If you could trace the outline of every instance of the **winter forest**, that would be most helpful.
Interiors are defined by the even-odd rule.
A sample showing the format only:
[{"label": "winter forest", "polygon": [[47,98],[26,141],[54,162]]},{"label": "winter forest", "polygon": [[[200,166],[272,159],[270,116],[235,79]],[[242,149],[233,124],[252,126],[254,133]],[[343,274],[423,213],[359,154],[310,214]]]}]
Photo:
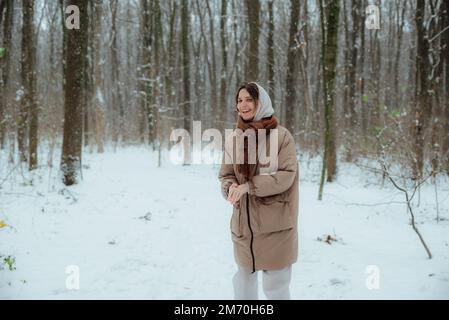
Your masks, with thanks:
[{"label": "winter forest", "polygon": [[140,299],[232,299],[232,277],[235,267],[229,228],[232,206],[222,198],[217,174],[221,163],[190,163],[185,151],[183,164],[172,162],[175,128],[194,133],[194,122],[200,123],[201,133],[212,127],[225,136],[225,130],[236,128],[236,90],[242,82],[255,81],[268,91],[278,121],[293,134],[299,163],[299,259],[293,267],[291,290],[293,299],[449,299],[449,0],[41,0],[0,0],[0,299],[95,299],[99,298]]}]

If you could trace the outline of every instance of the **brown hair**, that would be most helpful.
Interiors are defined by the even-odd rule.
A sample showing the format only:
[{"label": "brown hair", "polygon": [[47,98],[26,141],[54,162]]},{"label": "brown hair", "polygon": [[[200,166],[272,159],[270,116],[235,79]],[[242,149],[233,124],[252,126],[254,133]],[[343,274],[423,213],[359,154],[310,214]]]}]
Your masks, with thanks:
[{"label": "brown hair", "polygon": [[256,106],[259,98],[259,91],[257,86],[255,83],[247,82],[243,82],[239,87],[236,94],[235,99],[236,110],[237,110],[238,98],[239,94],[242,89],[246,89],[252,98],[255,100]]}]

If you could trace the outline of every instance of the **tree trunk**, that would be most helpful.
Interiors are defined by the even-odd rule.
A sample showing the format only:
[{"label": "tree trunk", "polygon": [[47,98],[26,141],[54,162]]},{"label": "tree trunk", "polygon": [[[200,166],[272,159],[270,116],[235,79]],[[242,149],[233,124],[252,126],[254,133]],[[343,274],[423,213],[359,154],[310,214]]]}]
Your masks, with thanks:
[{"label": "tree trunk", "polygon": [[[349,14],[347,8],[347,1],[343,1],[343,17],[344,27],[345,45],[343,50],[344,58],[344,77],[343,96],[342,100],[343,106],[343,116],[341,121],[343,125],[341,132],[346,149],[349,148],[349,138],[351,133],[350,124],[350,119],[349,102],[351,98],[350,95],[350,86],[351,86],[349,74],[350,72],[350,50],[351,46],[350,29],[349,19],[348,18]],[[347,153],[350,151],[346,151]]]},{"label": "tree trunk", "polygon": [[[445,103],[444,107],[445,111],[445,118],[444,133],[443,138],[442,149],[444,160],[444,168],[449,176],[449,32],[447,29],[443,35],[442,34],[442,39],[441,62],[444,63],[444,68],[443,72],[444,76],[443,84],[445,89],[444,88]],[[442,24],[444,29],[449,26],[449,1],[443,1],[441,11],[442,9],[443,20]]]},{"label": "tree trunk", "polygon": [[268,10],[269,14],[268,29],[267,50],[268,74],[268,93],[272,101],[274,102],[276,101],[275,90],[275,78],[274,80],[275,74],[274,72],[275,68],[275,59],[274,50],[275,52],[274,43],[274,34],[275,30],[273,10],[273,0],[268,0]]},{"label": "tree trunk", "polygon": [[155,151],[156,145],[160,142],[158,137],[159,127],[159,116],[160,98],[162,95],[162,91],[158,88],[162,88],[162,78],[157,75],[162,74],[162,61],[161,54],[164,50],[163,45],[163,41],[162,36],[163,36],[161,16],[161,9],[159,0],[153,0],[153,7],[152,11],[154,15],[153,23],[154,37],[154,67],[152,68],[153,72],[152,78],[155,79],[155,86],[153,86],[153,96],[152,111],[154,119],[154,128],[152,134],[152,147]]},{"label": "tree trunk", "polygon": [[217,99],[217,81],[216,77],[217,73],[216,59],[214,39],[215,34],[214,25],[213,20],[214,22],[214,17],[210,8],[209,1],[205,1],[208,13],[209,19],[209,30],[211,46],[211,62],[212,60],[211,71],[210,83],[211,89],[211,105],[212,117],[213,121],[212,124],[215,128],[219,120],[219,114],[217,108],[218,108]]},{"label": "tree trunk", "polygon": [[[338,35],[340,4],[340,0],[330,0],[324,8],[323,4],[323,0],[320,0],[320,4],[322,36],[322,65],[323,69],[325,112],[325,144],[323,162],[323,167],[320,186],[319,197],[320,201],[322,198],[322,193],[324,182],[324,167],[327,172],[327,181],[332,182],[336,172],[335,128],[334,120],[335,88],[335,79],[338,50]],[[324,17],[326,12],[326,19]]]},{"label": "tree trunk", "polygon": [[[305,21],[298,32],[297,42],[298,52],[297,62],[298,72],[299,78],[301,79],[300,88],[302,89],[301,95],[303,98],[299,103],[301,107],[299,111],[301,115],[299,123],[299,132],[304,132],[300,136],[304,146],[307,148],[308,144],[307,140],[309,131],[307,131],[309,127],[310,115],[313,109],[312,100],[312,95],[307,68],[307,39],[298,39],[300,38],[299,34],[303,32],[304,29],[307,24]],[[305,13],[301,16],[306,16],[306,11]],[[296,119],[295,122],[299,122]]]},{"label": "tree trunk", "polygon": [[357,82],[358,82],[360,90],[359,101],[360,108],[361,112],[362,134],[363,140],[366,146],[368,131],[368,100],[366,95],[365,97],[365,24],[364,22],[366,17],[364,9],[366,6],[366,0],[361,1],[362,5],[360,9],[360,63],[360,74]]},{"label": "tree trunk", "polygon": [[417,0],[415,20],[417,32],[417,47],[416,66],[415,109],[415,124],[414,128],[415,148],[414,174],[416,178],[422,178],[424,162],[425,132],[428,126],[430,117],[432,113],[432,106],[429,97],[427,76],[429,71],[428,65],[429,45],[425,25],[425,0]]},{"label": "tree trunk", "polygon": [[357,73],[358,51],[360,31],[360,14],[362,2],[358,0],[352,0],[351,7],[351,15],[353,26],[351,34],[350,64],[349,69],[349,123],[348,136],[349,140],[346,149],[346,161],[351,162],[353,158],[353,149],[356,145],[355,141],[358,129],[357,112],[358,97],[357,88]]},{"label": "tree trunk", "polygon": [[5,12],[5,18],[3,24],[3,40],[4,56],[0,60],[1,73],[0,100],[0,150],[3,150],[5,147],[6,136],[7,118],[7,105],[6,101],[8,101],[6,97],[7,97],[9,85],[9,76],[11,60],[11,56],[10,52],[12,47],[11,38],[12,38],[13,18],[13,8],[14,4],[12,0],[7,0],[2,2],[3,8],[0,12],[0,16],[3,17],[3,12]]},{"label": "tree trunk", "polygon": [[[85,59],[84,74],[84,88],[85,92],[84,97],[85,97],[84,101],[83,112],[84,117],[83,122],[84,148],[85,147],[89,146],[91,142],[92,132],[91,126],[92,112],[92,103],[94,94],[93,87],[94,89],[93,78],[94,71],[93,68],[93,62],[95,58],[95,54],[93,50],[94,47],[95,35],[93,31],[95,30],[95,22],[92,18],[89,22],[89,27],[87,37],[88,49],[88,59]],[[89,14],[93,14],[95,11],[95,1],[90,1],[88,6]]]},{"label": "tree trunk", "polygon": [[181,45],[182,49],[182,68],[183,90],[183,97],[182,106],[184,121],[184,129],[191,133],[191,114],[190,91],[190,65],[189,46],[188,42],[190,33],[188,5],[187,1],[182,1],[181,24],[182,29],[181,34],[182,39]]},{"label": "tree trunk", "polygon": [[64,28],[63,32],[66,33],[67,44],[67,48],[65,57],[66,65],[64,76],[66,83],[64,107],[64,118],[63,143],[61,161],[61,169],[63,176],[63,183],[68,186],[78,183],[78,172],[81,168],[82,136],[82,123],[83,77],[83,69],[84,61],[87,57],[87,33],[88,21],[87,2],[83,0],[68,0],[65,4],[78,6],[80,14],[80,29],[70,29]]},{"label": "tree trunk", "polygon": [[228,65],[227,54],[228,50],[227,46],[226,23],[227,19],[226,17],[228,0],[222,0],[221,5],[220,25],[221,45],[221,54],[222,60],[220,82],[220,117],[219,128],[221,132],[226,128],[228,109],[226,92],[227,88],[227,71]]},{"label": "tree trunk", "polygon": [[153,146],[156,128],[155,125],[156,119],[153,104],[153,88],[151,76],[152,59],[153,33],[153,19],[152,4],[147,0],[141,0],[141,6],[143,13],[141,31],[143,31],[142,39],[143,37],[142,63],[141,68],[141,93],[143,97],[142,103],[146,114],[148,133],[148,143]]},{"label": "tree trunk", "polygon": [[290,2],[290,22],[289,37],[287,59],[286,82],[285,111],[286,109],[286,127],[293,135],[296,142],[296,128],[295,113],[297,112],[296,103],[297,98],[296,93],[297,89],[295,85],[296,84],[297,70],[297,56],[299,53],[299,48],[297,48],[297,41],[298,25],[300,9],[300,1],[292,0]]},{"label": "tree trunk", "polygon": [[426,76],[429,88],[429,102],[434,105],[432,107],[432,113],[429,115],[432,119],[430,126],[431,133],[430,150],[430,162],[434,175],[434,179],[440,167],[440,156],[441,144],[440,137],[442,133],[442,121],[443,111],[441,97],[441,82],[444,78],[442,66],[444,64],[437,58],[441,49],[440,41],[442,38],[438,36],[443,32],[445,27],[442,23],[444,19],[444,15],[441,6],[436,6],[436,3],[430,1],[430,20],[427,24],[427,38],[434,39],[433,42],[429,40],[429,69],[427,77]]},{"label": "tree trunk", "polygon": [[[182,103],[182,111],[184,126],[184,128],[187,132],[192,133],[192,114],[190,98],[190,66],[189,43],[189,37],[190,33],[189,20],[188,1],[182,1],[181,16],[181,40],[182,62],[182,72],[183,86],[182,95],[183,99],[181,103]],[[184,146],[184,159],[183,163],[187,164],[190,158],[190,146],[185,143]]]},{"label": "tree trunk", "polygon": [[[381,118],[382,112],[380,96],[380,81],[382,65],[381,54],[380,49],[379,30],[370,30],[371,42],[371,66],[370,70],[372,81],[372,108],[373,106],[372,115],[372,125],[376,131],[380,130],[381,124]],[[382,1],[378,0],[376,4],[380,9],[381,6],[381,2]]]},{"label": "tree trunk", "polygon": [[170,23],[169,36],[167,44],[167,50],[166,59],[165,63],[167,67],[167,70],[165,74],[165,88],[167,103],[168,106],[172,108],[175,103],[174,82],[174,78],[176,66],[176,55],[175,57],[176,49],[175,36],[176,29],[175,27],[177,14],[178,10],[178,6],[177,2],[173,2],[170,15]]},{"label": "tree trunk", "polygon": [[93,103],[93,113],[92,117],[94,124],[93,124],[95,131],[95,142],[97,146],[97,153],[104,153],[104,116],[105,112],[104,111],[104,97],[102,85],[102,59],[101,55],[102,33],[102,0],[95,0],[94,11],[95,15],[94,26],[94,48],[95,52],[94,57],[94,67],[93,92],[94,96]]},{"label": "tree trunk", "polygon": [[111,18],[112,22],[111,27],[111,57],[112,79],[112,84],[114,87],[112,93],[113,98],[112,100],[113,106],[113,110],[118,110],[118,124],[116,120],[117,116],[116,112],[113,113],[113,140],[116,144],[121,137],[124,142],[128,139],[127,135],[125,131],[124,115],[124,111],[122,95],[122,86],[120,80],[119,69],[120,65],[120,61],[118,57],[117,34],[117,28],[116,24],[118,5],[118,0],[110,0]]},{"label": "tree trunk", "polygon": [[[388,30],[386,36],[387,40],[383,42],[386,43],[386,47],[384,51],[384,55],[387,59],[386,64],[386,70],[393,70],[393,62],[395,37],[394,7],[395,1],[386,1],[388,22]],[[387,112],[391,112],[393,108],[392,104],[394,92],[393,91],[394,74],[391,72],[387,72],[384,76],[384,82],[385,84],[383,89],[385,93],[384,94],[384,101],[383,103],[386,109],[384,110]]]},{"label": "tree trunk", "polygon": [[[216,91],[214,92],[215,81],[214,70],[215,69],[211,61],[209,51],[210,47],[208,43],[207,36],[209,32],[206,33],[204,19],[200,4],[198,0],[195,0],[196,6],[198,11],[199,23],[201,34],[198,42],[200,43],[194,51],[195,52],[195,56],[199,56],[201,46],[202,42],[204,45],[204,56],[205,64],[207,68],[208,77],[210,82],[211,94],[211,99],[209,103],[207,102],[204,94],[200,92],[197,93],[198,98],[203,98],[204,101],[200,102],[199,101],[199,105],[210,105],[210,116],[206,118],[211,122],[211,126],[215,126],[216,120],[216,108],[213,101],[216,99]],[[201,79],[200,72],[196,70],[195,75],[197,85],[195,89],[199,90],[200,86],[199,84]],[[200,116],[200,112],[199,108],[195,108],[195,112],[194,117]],[[203,79],[203,86],[206,87]],[[198,64],[196,68],[201,68]],[[204,87],[203,91],[206,89]]]},{"label": "tree trunk", "polygon": [[[403,109],[400,98],[399,86],[400,78],[399,66],[401,50],[402,50],[402,44],[403,32],[405,21],[405,14],[407,6],[407,1],[402,1],[397,3],[397,24],[398,28],[397,35],[397,44],[395,60],[394,65],[394,74],[395,78],[393,86],[394,94],[394,107],[397,108]],[[402,6],[402,11],[398,11],[400,6]]]},{"label": "tree trunk", "polygon": [[22,6],[23,14],[22,37],[22,61],[21,59],[22,68],[21,75],[23,91],[24,90],[20,113],[18,137],[20,157],[22,161],[27,161],[27,156],[25,142],[25,136],[28,129],[28,140],[29,170],[35,169],[37,165],[37,148],[38,110],[36,101],[35,90],[36,76],[35,69],[36,53],[34,17],[34,0],[23,1]]},{"label": "tree trunk", "polygon": [[246,12],[248,17],[249,35],[249,47],[246,74],[246,81],[259,81],[259,75],[258,64],[259,60],[258,47],[260,30],[259,29],[259,20],[260,4],[259,0],[245,0]]}]

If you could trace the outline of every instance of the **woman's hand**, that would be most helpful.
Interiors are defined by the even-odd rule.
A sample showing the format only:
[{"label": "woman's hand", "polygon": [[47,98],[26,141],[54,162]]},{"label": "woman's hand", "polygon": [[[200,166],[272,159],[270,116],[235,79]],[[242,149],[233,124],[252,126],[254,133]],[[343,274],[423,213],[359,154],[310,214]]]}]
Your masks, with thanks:
[{"label": "woman's hand", "polygon": [[247,193],[249,188],[247,183],[240,185],[236,185],[238,184],[234,183],[230,186],[228,196],[228,200],[231,204],[235,205],[245,193]]},{"label": "woman's hand", "polygon": [[[238,185],[237,183],[232,183],[228,190],[228,199],[227,199],[231,204],[232,202],[231,203],[230,198],[231,190],[239,186]],[[238,201],[233,205],[238,208],[239,208],[239,201]]]}]

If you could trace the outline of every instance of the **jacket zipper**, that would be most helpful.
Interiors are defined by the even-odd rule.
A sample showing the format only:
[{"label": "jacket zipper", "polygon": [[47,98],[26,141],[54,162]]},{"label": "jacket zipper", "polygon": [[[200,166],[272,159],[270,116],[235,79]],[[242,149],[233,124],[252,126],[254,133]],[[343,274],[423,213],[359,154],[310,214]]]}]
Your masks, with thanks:
[{"label": "jacket zipper", "polygon": [[250,218],[249,209],[249,194],[246,194],[247,213],[248,223],[251,235],[250,248],[252,259],[253,270],[252,273],[256,272],[255,271],[255,259],[253,251],[253,232],[251,228]]}]

